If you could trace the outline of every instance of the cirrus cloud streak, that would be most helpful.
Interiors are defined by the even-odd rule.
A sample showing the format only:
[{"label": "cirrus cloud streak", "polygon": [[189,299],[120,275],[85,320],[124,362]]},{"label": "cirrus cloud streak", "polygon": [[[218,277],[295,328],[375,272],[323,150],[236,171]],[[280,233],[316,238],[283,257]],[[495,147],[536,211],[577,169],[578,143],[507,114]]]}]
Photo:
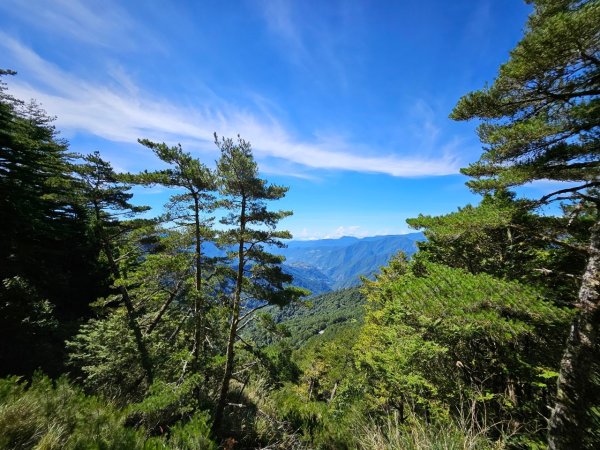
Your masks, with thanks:
[{"label": "cirrus cloud streak", "polygon": [[451,142],[437,149],[435,156],[419,156],[405,149],[388,149],[382,152],[363,146],[350,144],[342,139],[299,140],[274,115],[264,111],[264,107],[254,109],[235,105],[213,95],[199,101],[203,107],[189,107],[158,97],[142,89],[121,70],[107,72],[108,79],[100,83],[78,77],[47,61],[17,40],[0,32],[0,47],[10,54],[17,70],[25,74],[9,81],[10,92],[18,98],[35,98],[53,115],[58,115],[58,128],[75,133],[88,133],[110,141],[131,143],[141,136],[161,141],[193,143],[199,149],[211,148],[214,131],[223,136],[239,135],[251,142],[258,158],[280,159],[287,164],[293,164],[303,170],[325,169],[387,174],[399,177],[438,176],[456,174],[461,164],[453,154],[458,142]]}]

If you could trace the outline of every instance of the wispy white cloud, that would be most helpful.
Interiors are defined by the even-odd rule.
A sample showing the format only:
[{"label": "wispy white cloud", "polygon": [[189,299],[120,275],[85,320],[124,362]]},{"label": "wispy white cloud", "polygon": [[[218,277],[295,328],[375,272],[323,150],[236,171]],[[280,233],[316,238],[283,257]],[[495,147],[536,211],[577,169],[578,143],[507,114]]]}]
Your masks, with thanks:
[{"label": "wispy white cloud", "polygon": [[310,141],[298,139],[280,123],[274,115],[265,112],[265,101],[254,110],[233,105],[213,95],[200,100],[206,106],[196,108],[177,104],[166,99],[157,97],[140,89],[122,68],[115,68],[108,73],[113,77],[102,85],[81,79],[45,60],[32,50],[10,36],[0,33],[0,47],[11,54],[19,69],[27,74],[27,81],[17,78],[9,81],[11,92],[19,98],[36,98],[53,115],[57,115],[59,128],[70,131],[88,133],[113,141],[131,143],[140,137],[169,142],[190,142],[200,149],[212,149],[213,133],[225,136],[240,135],[252,143],[256,155],[260,158],[278,159],[296,166],[287,175],[298,175],[306,170],[319,169],[379,173],[403,177],[447,175],[457,173],[460,164],[453,152],[456,143],[449,142],[435,157],[421,156],[404,151],[400,153],[393,149],[383,152],[353,145],[342,139],[323,138]]},{"label": "wispy white cloud", "polygon": [[297,240],[306,240],[329,239],[335,239],[347,236],[357,237],[362,238],[370,235],[368,231],[363,229],[359,226],[352,225],[354,226],[338,226],[335,230],[316,232],[307,228],[303,228],[300,232],[294,234],[293,238]]},{"label": "wispy white cloud", "polygon": [[[304,2],[296,2],[289,0],[273,0],[268,2],[256,1],[255,6],[274,38],[273,42],[279,47],[283,57],[306,73],[311,75],[312,81],[318,85],[323,84],[324,78],[335,78],[334,85],[344,90],[348,87],[348,59],[352,60],[352,70],[357,71],[360,52],[355,40],[359,19],[363,15],[356,3],[347,1],[337,3],[329,1],[326,5],[332,12],[327,23],[324,16],[314,14],[314,9]],[[332,84],[325,83],[330,90]],[[353,51],[347,51],[350,46]]]},{"label": "wispy white cloud", "polygon": [[136,48],[142,41],[145,46],[152,46],[154,51],[161,47],[159,40],[143,27],[118,3],[107,0],[55,0],[51,1],[43,0],[3,0],[0,4],[0,11],[7,15],[15,17],[37,30],[44,30],[54,36],[63,36],[73,40],[97,47],[107,47],[113,49],[130,50]]},{"label": "wispy white cloud", "polygon": [[367,230],[363,229],[359,226],[341,226],[337,228],[332,232],[327,234],[324,238],[332,239],[339,238],[345,236],[364,237],[369,236],[369,232]]}]

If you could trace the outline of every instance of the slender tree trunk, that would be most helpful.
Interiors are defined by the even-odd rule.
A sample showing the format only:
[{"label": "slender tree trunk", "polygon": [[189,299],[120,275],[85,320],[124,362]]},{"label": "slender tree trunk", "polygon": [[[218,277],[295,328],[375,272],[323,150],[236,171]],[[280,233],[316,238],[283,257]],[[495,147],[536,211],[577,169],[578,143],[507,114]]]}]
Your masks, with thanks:
[{"label": "slender tree trunk", "polygon": [[238,325],[236,316],[239,315],[239,302],[234,299],[234,306],[231,324],[228,339],[226,355],[226,364],[223,378],[215,411],[215,415],[212,428],[212,433],[216,435],[220,430],[227,398],[229,390],[229,386],[233,371],[234,353],[234,346],[237,333],[237,325]]},{"label": "slender tree trunk", "polygon": [[145,334],[147,335],[151,334],[153,330],[154,330],[161,320],[167,309],[176,297],[179,288],[179,284],[175,287],[175,291],[170,294],[168,299],[164,302],[162,306],[151,323],[147,328]]},{"label": "slender tree trunk", "polygon": [[197,194],[194,197],[194,207],[195,229],[194,233],[195,243],[195,258],[196,262],[195,279],[195,284],[196,294],[194,298],[194,350],[192,367],[194,372],[199,372],[199,367],[200,347],[202,346],[203,340],[202,306],[201,293],[201,252],[199,206],[199,200]]},{"label": "slender tree trunk", "polygon": [[140,361],[146,377],[149,386],[153,383],[153,370],[152,365],[143,337],[142,333],[135,317],[136,313],[127,290],[123,285],[119,289],[126,307],[129,326],[133,330],[137,348],[140,355]]},{"label": "slender tree trunk", "polygon": [[597,348],[598,331],[600,320],[600,220],[591,228],[590,254],[587,266],[583,276],[579,293],[578,312],[572,324],[561,363],[556,403],[553,409],[549,423],[549,449],[554,450],[568,450],[580,448],[586,421],[586,415],[589,409],[590,395],[589,390],[591,373]]},{"label": "slender tree trunk", "polygon": [[238,253],[238,268],[237,272],[232,315],[226,354],[226,364],[223,379],[221,385],[218,401],[216,406],[214,419],[212,427],[212,432],[215,436],[220,430],[225,406],[233,371],[234,355],[234,346],[236,337],[240,311],[241,296],[245,261],[244,262],[245,222],[245,218],[246,201],[243,197],[242,202],[240,218],[240,230]]},{"label": "slender tree trunk", "polygon": [[330,403],[334,400],[338,386],[338,382],[336,381],[332,390],[330,396],[328,403]]},{"label": "slender tree trunk", "polygon": [[[517,385],[514,379],[509,376],[507,383],[507,389],[506,389],[508,397],[513,407],[517,407],[519,403],[519,399],[517,395]],[[521,422],[514,418],[510,418],[508,424],[510,429],[512,433],[517,433],[517,432],[521,426]]]},{"label": "slender tree trunk", "polygon": [[194,198],[194,205],[195,227],[195,255],[196,261],[195,282],[195,286],[198,293],[201,289],[201,283],[202,285],[201,276],[201,242],[200,223],[199,200],[196,195]]},{"label": "slender tree trunk", "polygon": [[[127,311],[128,324],[133,332],[137,348],[140,355],[140,361],[145,374],[146,380],[150,386],[153,382],[153,370],[149,355],[144,341],[142,332],[136,319],[136,312],[126,287],[124,286],[119,286],[118,290],[121,295]],[[104,240],[104,251],[111,267],[111,271],[116,279],[120,278],[120,272],[112,254],[108,241]]]}]

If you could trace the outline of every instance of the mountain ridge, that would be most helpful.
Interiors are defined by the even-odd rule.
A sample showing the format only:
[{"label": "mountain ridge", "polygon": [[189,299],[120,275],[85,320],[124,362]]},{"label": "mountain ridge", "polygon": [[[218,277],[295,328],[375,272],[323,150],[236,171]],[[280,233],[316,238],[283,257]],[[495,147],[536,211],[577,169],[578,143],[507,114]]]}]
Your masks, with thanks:
[{"label": "mountain ridge", "polygon": [[[361,276],[371,277],[383,266],[387,265],[391,257],[401,250],[409,257],[417,251],[417,243],[425,239],[422,233],[410,233],[397,235],[385,235],[362,237],[345,236],[336,239],[298,240],[287,240],[285,248],[267,247],[267,251],[284,256],[285,260],[282,265],[284,271],[294,277],[293,284],[310,290],[313,296],[359,285]],[[225,255],[225,251],[212,243],[205,243],[202,250],[203,255],[211,257]]]},{"label": "mountain ridge", "polygon": [[[422,233],[409,233],[411,234],[372,236],[361,238],[347,236],[337,239],[331,239],[300,241],[289,241],[286,248],[277,249],[277,253],[283,255],[286,259],[283,265],[285,271],[294,276],[294,284],[310,289],[314,295],[360,285],[360,276],[370,277],[379,271],[380,267],[386,265],[394,254],[402,250],[409,257],[417,251],[417,242],[425,239]],[[315,279],[318,283],[313,283],[310,279]]]}]

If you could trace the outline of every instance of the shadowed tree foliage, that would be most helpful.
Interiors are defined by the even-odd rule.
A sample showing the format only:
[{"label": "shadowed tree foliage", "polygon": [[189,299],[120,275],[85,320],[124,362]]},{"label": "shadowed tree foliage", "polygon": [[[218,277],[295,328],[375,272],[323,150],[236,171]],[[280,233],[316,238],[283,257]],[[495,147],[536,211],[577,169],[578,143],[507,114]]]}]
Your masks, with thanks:
[{"label": "shadowed tree foliage", "polygon": [[150,362],[153,379],[187,379],[190,359],[188,345],[191,332],[188,324],[192,309],[188,297],[194,288],[192,262],[192,254],[181,250],[190,242],[175,230],[148,227],[130,232],[128,238],[120,243],[118,250],[120,255],[125,256],[122,262],[128,277],[115,281],[115,291],[106,297],[98,299],[93,305],[97,316],[81,327],[78,333],[68,344],[71,362],[84,374],[83,383],[90,390],[121,402],[138,399],[145,394],[148,386],[142,383],[147,377],[142,362],[137,331],[133,328],[119,288],[126,287],[129,300],[134,311],[135,325],[139,331],[146,356]]},{"label": "shadowed tree foliage", "polygon": [[92,228],[96,238],[100,243],[102,251],[112,275],[114,289],[118,295],[117,304],[122,303],[126,310],[126,317],[129,329],[133,333],[137,350],[147,383],[151,385],[154,379],[152,365],[138,318],[138,313],[131,297],[127,277],[133,261],[135,265],[136,259],[129,253],[122,251],[129,233],[145,224],[145,221],[126,221],[122,219],[130,218],[149,209],[145,207],[134,206],[130,201],[132,194],[127,191],[131,188],[119,181],[117,176],[110,164],[102,159],[99,153],[95,153],[83,157],[84,162],[76,167],[82,188],[82,200],[87,203],[93,214]]},{"label": "shadowed tree foliage", "polygon": [[[50,118],[35,102],[26,104],[8,95],[5,84],[0,81],[0,332],[0,374],[30,374],[39,366],[52,375],[58,375],[63,368],[63,341],[72,335],[80,319],[89,316],[88,304],[106,289],[106,271],[97,261],[99,246],[89,231],[89,217],[87,208],[78,199],[79,186],[72,174],[73,155],[69,153],[67,143],[59,138]],[[0,70],[0,77],[15,74],[11,71]]]}]

